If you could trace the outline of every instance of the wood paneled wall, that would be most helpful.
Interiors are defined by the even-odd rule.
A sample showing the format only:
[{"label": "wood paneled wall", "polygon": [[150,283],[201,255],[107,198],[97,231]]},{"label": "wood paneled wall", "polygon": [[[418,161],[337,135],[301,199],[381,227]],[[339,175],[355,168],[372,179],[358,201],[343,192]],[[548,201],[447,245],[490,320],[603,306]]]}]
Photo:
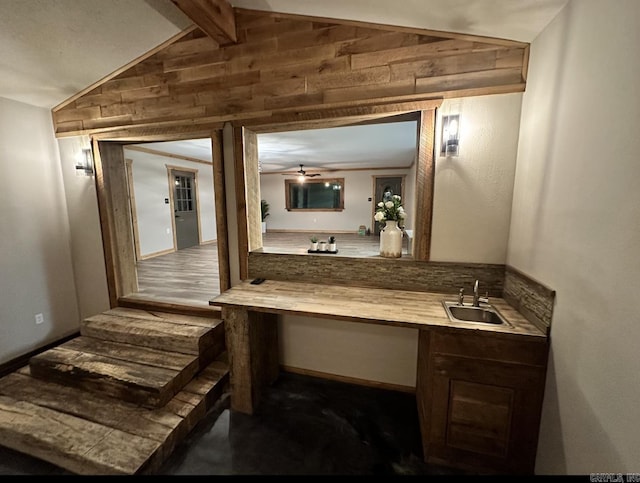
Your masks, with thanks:
[{"label": "wood paneled wall", "polygon": [[196,28],[132,66],[103,81],[81,95],[76,95],[52,110],[57,136],[115,131],[130,128],[186,126],[195,127],[212,126],[219,127],[226,121],[242,122],[252,119],[262,119],[320,109],[374,105],[392,102],[407,102],[450,97],[524,91],[529,44],[505,40],[283,14],[235,9],[238,42],[221,45]]}]

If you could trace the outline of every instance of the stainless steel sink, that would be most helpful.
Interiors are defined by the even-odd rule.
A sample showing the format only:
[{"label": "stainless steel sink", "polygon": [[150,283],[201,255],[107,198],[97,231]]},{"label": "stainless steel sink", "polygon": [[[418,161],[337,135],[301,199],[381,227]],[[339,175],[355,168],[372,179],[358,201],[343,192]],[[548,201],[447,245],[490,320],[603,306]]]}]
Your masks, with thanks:
[{"label": "stainless steel sink", "polygon": [[442,303],[450,320],[457,322],[469,322],[502,325],[502,324],[511,326],[495,308],[489,304],[482,304],[478,307],[471,305],[460,305],[456,302],[443,300]]}]

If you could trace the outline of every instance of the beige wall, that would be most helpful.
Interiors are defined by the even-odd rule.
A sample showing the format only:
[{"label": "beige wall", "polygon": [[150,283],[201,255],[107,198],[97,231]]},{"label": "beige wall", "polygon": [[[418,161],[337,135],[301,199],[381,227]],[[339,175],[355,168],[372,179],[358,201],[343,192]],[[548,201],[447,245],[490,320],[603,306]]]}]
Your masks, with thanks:
[{"label": "beige wall", "polygon": [[[2,220],[0,227],[0,363],[6,362],[79,330],[79,313],[72,264],[70,229],[58,151],[49,110],[6,99],[0,97],[0,165]],[[44,322],[36,326],[35,314],[43,314]]]},{"label": "beige wall", "polygon": [[77,176],[75,168],[76,160],[82,157],[82,150],[91,148],[90,139],[86,136],[78,136],[58,139],[65,194],[68,210],[70,229],[74,278],[76,283],[80,315],[82,319],[109,309],[109,300],[103,248],[94,176]]},{"label": "beige wall", "polygon": [[[509,94],[452,99],[445,99],[438,115],[436,126],[436,165],[431,250],[431,260],[444,261],[490,263],[505,264],[510,221],[513,186],[515,172],[522,93]],[[440,157],[440,135],[442,115],[460,114],[460,152],[458,157]]]},{"label": "beige wall", "polygon": [[[334,171],[318,179],[337,177],[344,179],[344,210],[339,212],[286,212],[285,193],[285,180],[292,180],[292,176],[285,176],[277,173],[260,175],[260,182],[261,197],[270,203],[270,216],[266,219],[268,230],[317,231],[321,233],[328,233],[332,231],[357,233],[360,225],[364,225],[373,231],[373,217],[375,202],[373,176],[408,176],[410,169],[387,169],[389,170]],[[410,208],[413,204],[413,200],[405,187],[404,200],[404,206],[409,216],[415,213]],[[411,229],[410,221],[406,228]]]},{"label": "beige wall", "polygon": [[170,198],[167,166],[186,168],[190,170],[197,170],[197,194],[200,236],[202,243],[206,243],[217,240],[213,181],[213,166],[206,164],[128,149],[124,147],[125,158],[132,160],[132,170],[140,253],[142,257],[161,252],[174,249],[174,227],[172,223],[173,214],[170,205],[164,201]]},{"label": "beige wall", "polygon": [[636,0],[605,2],[598,0],[573,0],[532,44],[527,91],[524,95],[508,259],[508,263],[557,290],[551,333],[551,349],[536,468],[538,474],[588,474],[594,472],[638,472],[640,437],[640,358],[637,351],[640,338],[640,311],[634,298],[640,293],[640,137],[637,133],[640,119],[640,57],[637,50],[640,40],[640,3]]}]

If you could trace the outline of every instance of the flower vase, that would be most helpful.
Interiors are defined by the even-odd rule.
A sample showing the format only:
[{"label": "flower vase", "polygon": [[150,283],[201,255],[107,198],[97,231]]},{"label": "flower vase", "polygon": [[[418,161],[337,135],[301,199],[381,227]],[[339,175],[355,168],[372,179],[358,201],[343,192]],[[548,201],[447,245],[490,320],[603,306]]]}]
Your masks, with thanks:
[{"label": "flower vase", "polygon": [[400,258],[402,254],[402,243],[403,231],[397,226],[397,221],[391,220],[387,220],[384,227],[380,233],[380,256],[388,258]]}]

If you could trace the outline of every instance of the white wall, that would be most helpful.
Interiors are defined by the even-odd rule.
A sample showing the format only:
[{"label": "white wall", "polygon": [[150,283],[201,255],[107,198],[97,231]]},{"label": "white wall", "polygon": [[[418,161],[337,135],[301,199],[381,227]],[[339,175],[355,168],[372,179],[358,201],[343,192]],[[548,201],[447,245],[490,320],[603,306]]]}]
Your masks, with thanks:
[{"label": "white wall", "polygon": [[[0,204],[3,214],[0,226],[0,363],[11,360],[74,332],[79,329],[79,313],[73,272],[70,242],[71,238],[58,151],[55,139],[49,110],[6,99],[0,97],[0,178],[3,186],[0,190]],[[38,312],[44,314],[44,323],[36,325],[35,316]]]},{"label": "white wall", "polygon": [[[506,259],[516,161],[522,93],[507,94],[453,99],[445,99],[438,113],[436,125],[436,164],[431,249],[431,260],[438,261],[491,263],[504,264]],[[460,114],[460,148],[458,157],[440,157],[440,134],[442,115]]]},{"label": "white wall", "polygon": [[133,160],[132,168],[141,257],[173,249],[173,235],[172,216],[170,205],[165,203],[165,198],[169,198],[169,185],[166,165],[176,166],[198,170],[197,177],[201,237],[203,243],[217,240],[216,227],[214,191],[213,186],[213,168],[209,165],[132,150],[125,148],[125,158]]},{"label": "white wall", "polygon": [[[372,229],[373,216],[375,200],[373,200],[374,194],[373,176],[392,175],[405,175],[409,174],[409,169],[391,169],[387,170],[353,171],[333,171],[326,177],[344,178],[344,210],[340,212],[287,212],[285,206],[285,180],[293,178],[279,174],[261,174],[260,179],[261,198],[266,200],[270,205],[269,216],[267,220],[267,230],[284,230],[330,232],[350,232],[357,233],[360,225],[364,225]],[[405,208],[408,214],[412,201],[408,199]],[[405,188],[405,197],[407,192]]]},{"label": "white wall", "polygon": [[309,369],[326,373],[346,376],[367,381],[374,381],[415,388],[418,346],[418,330],[414,329],[295,316],[279,317],[278,330],[280,363],[292,367]]},{"label": "white wall", "polygon": [[640,309],[634,298],[640,293],[640,139],[638,132],[640,121],[640,3],[636,0],[605,2],[598,0],[572,0],[548,28],[532,43],[527,91],[524,96],[511,228],[507,262],[558,291],[551,330],[551,349],[536,468],[538,474],[587,474],[593,472],[638,472],[640,441],[640,358],[637,351],[640,338]]},{"label": "white wall", "polygon": [[91,149],[91,143],[88,136],[58,138],[60,158],[70,229],[73,270],[81,319],[100,313],[110,308],[107,280],[95,182],[95,176],[76,176],[76,162],[83,157],[82,149]]}]

